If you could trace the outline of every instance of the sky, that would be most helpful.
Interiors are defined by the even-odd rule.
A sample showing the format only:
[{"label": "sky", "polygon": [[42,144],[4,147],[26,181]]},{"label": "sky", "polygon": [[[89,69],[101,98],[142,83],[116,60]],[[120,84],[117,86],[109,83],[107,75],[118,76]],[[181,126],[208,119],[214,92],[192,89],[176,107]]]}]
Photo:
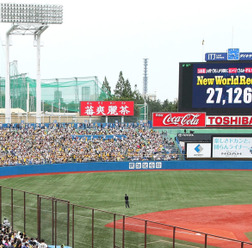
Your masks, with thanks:
[{"label": "sky", "polygon": [[[41,39],[43,46],[41,50],[41,79],[82,77],[97,76],[101,84],[106,77],[113,91],[118,79],[121,70],[125,79],[129,79],[133,91],[136,84],[139,92],[143,93],[143,78],[144,68],[143,59],[148,57],[148,94],[155,94],[161,102],[167,99],[172,101],[178,98],[179,62],[204,62],[204,54],[210,52],[226,52],[228,48],[239,48],[241,52],[252,52],[251,0],[242,0],[238,1],[230,0],[182,0],[178,1],[160,0],[50,0],[24,0],[8,1],[0,0],[0,3],[63,4],[63,24],[51,24],[47,30],[42,34]],[[33,44],[33,36],[26,35],[22,36],[11,36],[10,61],[18,60],[18,73],[25,73],[32,78],[36,79],[36,48]],[[12,24],[0,23],[0,77],[5,76],[5,36]]]}]

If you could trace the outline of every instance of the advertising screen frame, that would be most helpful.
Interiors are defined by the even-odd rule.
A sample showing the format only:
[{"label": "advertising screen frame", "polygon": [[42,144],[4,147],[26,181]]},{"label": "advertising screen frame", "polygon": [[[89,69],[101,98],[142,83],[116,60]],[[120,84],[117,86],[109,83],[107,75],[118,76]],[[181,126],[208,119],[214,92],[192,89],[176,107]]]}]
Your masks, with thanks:
[{"label": "advertising screen frame", "polygon": [[[179,86],[178,109],[179,112],[204,112],[208,115],[233,115],[231,114],[238,115],[247,115],[251,114],[251,107],[213,107],[215,108],[207,107],[203,107],[201,106],[197,107],[193,107],[193,69],[194,65],[197,66],[208,66],[212,65],[215,66],[222,65],[227,64],[225,65],[230,65],[230,69],[234,65],[245,64],[252,68],[252,61],[219,61],[215,62],[179,62]],[[252,72],[251,77],[252,79]],[[252,86],[247,86],[250,87]]]},{"label": "advertising screen frame", "polygon": [[152,126],[158,128],[201,128],[206,126],[206,114],[204,113],[175,112],[153,112],[152,115]]},{"label": "advertising screen frame", "polygon": [[[200,159],[211,159],[212,157],[212,143],[208,142],[186,142],[185,147],[186,159]],[[198,145],[198,150],[194,152],[191,149],[190,151],[188,150],[192,147],[191,146],[197,147]],[[205,152],[203,154],[202,151],[203,151]],[[205,151],[203,150],[207,150]],[[189,153],[189,157],[188,155]]]},{"label": "advertising screen frame", "polygon": [[[212,152],[211,150],[212,155],[212,159],[218,160],[219,159],[223,160],[227,159],[238,160],[252,160],[252,155],[251,153],[251,157],[241,157],[240,154],[236,154],[236,153],[240,153],[242,151],[242,147],[240,150],[238,146],[237,149],[237,151],[231,151],[233,149],[230,149],[230,152],[227,152],[231,154],[226,154],[226,155],[222,157],[214,156],[214,139],[217,138],[225,138],[227,139],[232,138],[230,139],[238,138],[236,139],[243,138],[241,139],[249,138],[251,141],[252,137],[252,133],[251,135],[249,134],[220,134],[218,135],[212,135],[211,139],[212,147]],[[238,143],[237,143],[238,145],[240,144]]]}]

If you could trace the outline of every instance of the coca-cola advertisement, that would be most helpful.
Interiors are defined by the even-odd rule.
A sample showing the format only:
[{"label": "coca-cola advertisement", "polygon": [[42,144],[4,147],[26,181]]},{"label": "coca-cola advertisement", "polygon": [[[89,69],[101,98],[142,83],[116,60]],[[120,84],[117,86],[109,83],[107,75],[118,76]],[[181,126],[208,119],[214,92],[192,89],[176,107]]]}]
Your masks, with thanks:
[{"label": "coca-cola advertisement", "polygon": [[205,127],[206,125],[206,113],[183,113],[175,112],[173,113],[169,112],[163,113],[165,112],[161,112],[157,113],[153,113],[153,116],[152,121],[153,127]]}]

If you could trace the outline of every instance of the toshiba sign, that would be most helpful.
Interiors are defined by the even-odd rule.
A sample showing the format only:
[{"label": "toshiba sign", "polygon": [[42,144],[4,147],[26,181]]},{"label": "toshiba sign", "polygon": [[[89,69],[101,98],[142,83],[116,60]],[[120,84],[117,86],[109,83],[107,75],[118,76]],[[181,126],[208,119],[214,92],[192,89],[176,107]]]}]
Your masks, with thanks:
[{"label": "toshiba sign", "polygon": [[207,116],[206,119],[206,126],[209,127],[252,127],[252,116]]},{"label": "toshiba sign", "polygon": [[153,127],[205,127],[205,123],[206,115],[205,113],[176,113],[178,112],[172,113],[165,113],[162,112],[158,113],[153,113],[153,119],[152,117],[153,123]]}]

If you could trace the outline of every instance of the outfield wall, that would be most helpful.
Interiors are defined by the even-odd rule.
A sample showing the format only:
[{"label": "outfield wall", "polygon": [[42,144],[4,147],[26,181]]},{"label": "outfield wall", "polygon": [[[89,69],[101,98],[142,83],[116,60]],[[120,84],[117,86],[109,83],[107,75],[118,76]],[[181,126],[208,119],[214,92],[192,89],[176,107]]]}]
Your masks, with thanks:
[{"label": "outfield wall", "polygon": [[217,169],[224,170],[252,170],[252,161],[239,161],[221,160],[223,161],[209,160],[194,161],[161,161],[121,162],[103,162],[81,163],[54,164],[33,165],[15,166],[0,167],[0,177],[19,176],[31,175],[71,173],[90,172],[127,171],[154,170],[183,170],[200,169],[213,170]]}]

